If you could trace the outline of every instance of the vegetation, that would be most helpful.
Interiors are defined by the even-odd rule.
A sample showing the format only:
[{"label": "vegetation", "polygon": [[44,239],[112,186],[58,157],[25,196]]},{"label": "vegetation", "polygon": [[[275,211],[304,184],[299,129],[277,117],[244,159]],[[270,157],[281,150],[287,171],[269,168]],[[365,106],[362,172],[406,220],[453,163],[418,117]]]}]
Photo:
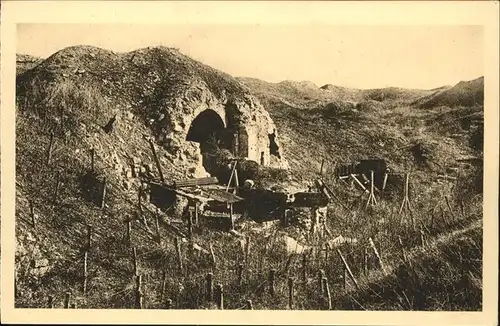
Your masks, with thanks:
[{"label": "vegetation", "polygon": [[[482,240],[482,163],[452,164],[458,158],[473,156],[482,160],[481,132],[482,108],[479,104],[448,106],[438,101],[434,107],[419,107],[414,100],[434,92],[405,90],[373,90],[369,92],[342,89],[343,98],[331,95],[338,91],[287,82],[269,90],[263,81],[255,92],[276,123],[283,151],[291,166],[288,172],[243,163],[241,172],[263,183],[271,179],[286,186],[292,183],[303,189],[317,178],[323,161],[323,179],[337,197],[329,206],[325,233],[311,235],[305,224],[276,222],[258,223],[243,216],[234,227],[243,237],[217,229],[209,219],[201,219],[193,228],[193,242],[201,248],[196,249],[181,240],[179,233],[187,234],[187,221],[168,210],[160,211],[125,186],[123,172],[110,157],[115,152],[148,156],[148,144],[142,137],[155,133],[144,122],[151,112],[137,113],[143,120],[126,119],[115,133],[108,135],[101,128],[113,114],[116,103],[108,101],[96,88],[102,87],[97,80],[79,83],[56,74],[55,85],[48,87],[32,77],[34,69],[45,69],[53,74],[59,67],[74,63],[66,56],[56,55],[19,76],[16,129],[16,237],[17,307],[48,307],[48,297],[52,296],[56,307],[62,307],[67,290],[71,292],[71,301],[83,308],[132,308],[137,305],[132,247],[137,251],[138,272],[142,277],[142,308],[164,308],[170,298],[174,308],[215,309],[215,300],[207,300],[206,276],[212,272],[214,285],[223,285],[225,309],[244,309],[250,299],[254,309],[288,309],[288,277],[294,281],[294,309],[328,309],[328,298],[318,285],[318,273],[321,268],[327,277],[333,309],[380,310],[481,310]],[[398,214],[403,196],[403,188],[392,189],[392,194],[376,195],[378,205],[366,207],[367,195],[353,185],[338,179],[333,172],[337,164],[350,162],[367,157],[380,157],[386,159],[392,171],[401,178],[410,172],[410,199],[414,224],[408,211]],[[358,239],[339,248],[359,285],[344,279],[344,265],[335,248],[325,251],[325,242],[339,236]],[[206,73],[206,82],[216,92],[244,90],[244,86],[229,90],[230,77]],[[285,236],[292,236],[313,251],[293,255],[283,240]],[[162,164],[166,178],[170,180],[180,175],[181,168],[163,159]],[[215,165],[226,169],[230,154],[222,151],[214,154]],[[420,164],[410,148],[418,144],[425,149],[426,164]],[[179,76],[212,69],[190,62]],[[162,68],[179,67],[174,59],[189,60],[183,56],[166,56]],[[155,50],[125,60],[162,56],[164,52]],[[111,69],[124,81],[131,76],[120,72],[121,59]],[[141,109],[156,111],[162,102],[150,95],[152,106]],[[106,181],[106,194],[103,208],[99,194],[104,177]],[[44,272],[32,267],[44,259],[50,262]],[[83,292],[85,252],[87,256],[87,289]],[[90,172],[90,151],[96,149],[94,171]],[[369,243],[370,237],[381,257],[382,266]],[[88,51],[105,59],[115,54]],[[270,274],[275,270],[274,290],[271,294]],[[88,225],[92,226],[90,247],[87,242]],[[179,263],[176,241],[180,244],[182,268]],[[125,94],[123,99],[133,103],[134,94]],[[471,125],[464,123],[472,115],[477,122]],[[127,237],[127,224],[131,222],[130,244]],[[170,154],[162,151],[162,158]]]}]

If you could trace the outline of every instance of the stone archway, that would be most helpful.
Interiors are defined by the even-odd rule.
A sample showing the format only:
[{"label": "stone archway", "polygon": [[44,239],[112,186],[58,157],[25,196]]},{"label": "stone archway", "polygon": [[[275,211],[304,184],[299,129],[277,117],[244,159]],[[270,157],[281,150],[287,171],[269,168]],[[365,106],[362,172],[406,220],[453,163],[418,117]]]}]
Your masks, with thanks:
[{"label": "stone archway", "polygon": [[224,122],[220,115],[215,111],[211,109],[206,109],[198,114],[192,121],[186,136],[186,140],[189,141],[199,143],[202,160],[202,164],[206,172],[216,177],[219,172],[214,158],[217,156],[221,149],[231,150],[231,142],[228,136],[228,131],[225,126]]}]

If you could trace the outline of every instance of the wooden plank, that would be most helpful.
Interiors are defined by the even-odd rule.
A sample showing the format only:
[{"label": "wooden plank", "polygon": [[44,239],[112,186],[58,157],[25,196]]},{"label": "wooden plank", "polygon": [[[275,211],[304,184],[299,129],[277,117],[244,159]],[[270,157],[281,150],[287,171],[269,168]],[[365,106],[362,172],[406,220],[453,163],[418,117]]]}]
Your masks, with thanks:
[{"label": "wooden plank", "polygon": [[355,180],[358,185],[367,193],[369,193],[369,192],[366,188],[357,178],[354,174],[351,174],[352,179]]},{"label": "wooden plank", "polygon": [[197,178],[193,179],[185,180],[174,181],[174,187],[179,188],[185,187],[200,186],[218,184],[219,182],[217,178],[215,177],[205,177],[203,178]]}]

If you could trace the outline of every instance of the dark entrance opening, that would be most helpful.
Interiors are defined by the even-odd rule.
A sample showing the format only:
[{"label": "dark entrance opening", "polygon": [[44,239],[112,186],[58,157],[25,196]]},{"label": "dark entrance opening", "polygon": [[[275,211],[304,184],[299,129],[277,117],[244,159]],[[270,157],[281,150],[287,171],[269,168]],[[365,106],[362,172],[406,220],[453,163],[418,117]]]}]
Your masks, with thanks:
[{"label": "dark entrance opening", "polygon": [[186,140],[199,143],[202,156],[202,163],[206,171],[212,175],[216,174],[217,168],[213,163],[211,159],[218,154],[221,149],[229,149],[231,145],[222,119],[214,110],[208,109],[201,112],[192,122],[186,138]]}]

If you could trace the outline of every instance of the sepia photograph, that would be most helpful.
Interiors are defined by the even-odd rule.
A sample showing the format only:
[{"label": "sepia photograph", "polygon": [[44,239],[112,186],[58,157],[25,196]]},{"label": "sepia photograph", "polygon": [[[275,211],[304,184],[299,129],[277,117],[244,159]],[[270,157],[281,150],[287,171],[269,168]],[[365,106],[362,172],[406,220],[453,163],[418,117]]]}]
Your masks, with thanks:
[{"label": "sepia photograph", "polygon": [[15,26],[15,64],[13,117],[15,180],[12,190],[15,202],[13,257],[13,303],[15,309],[181,310],[188,314],[190,310],[482,312],[484,307],[485,127],[486,28],[477,24],[368,24],[176,23],[144,23],[60,23],[18,22]]}]

